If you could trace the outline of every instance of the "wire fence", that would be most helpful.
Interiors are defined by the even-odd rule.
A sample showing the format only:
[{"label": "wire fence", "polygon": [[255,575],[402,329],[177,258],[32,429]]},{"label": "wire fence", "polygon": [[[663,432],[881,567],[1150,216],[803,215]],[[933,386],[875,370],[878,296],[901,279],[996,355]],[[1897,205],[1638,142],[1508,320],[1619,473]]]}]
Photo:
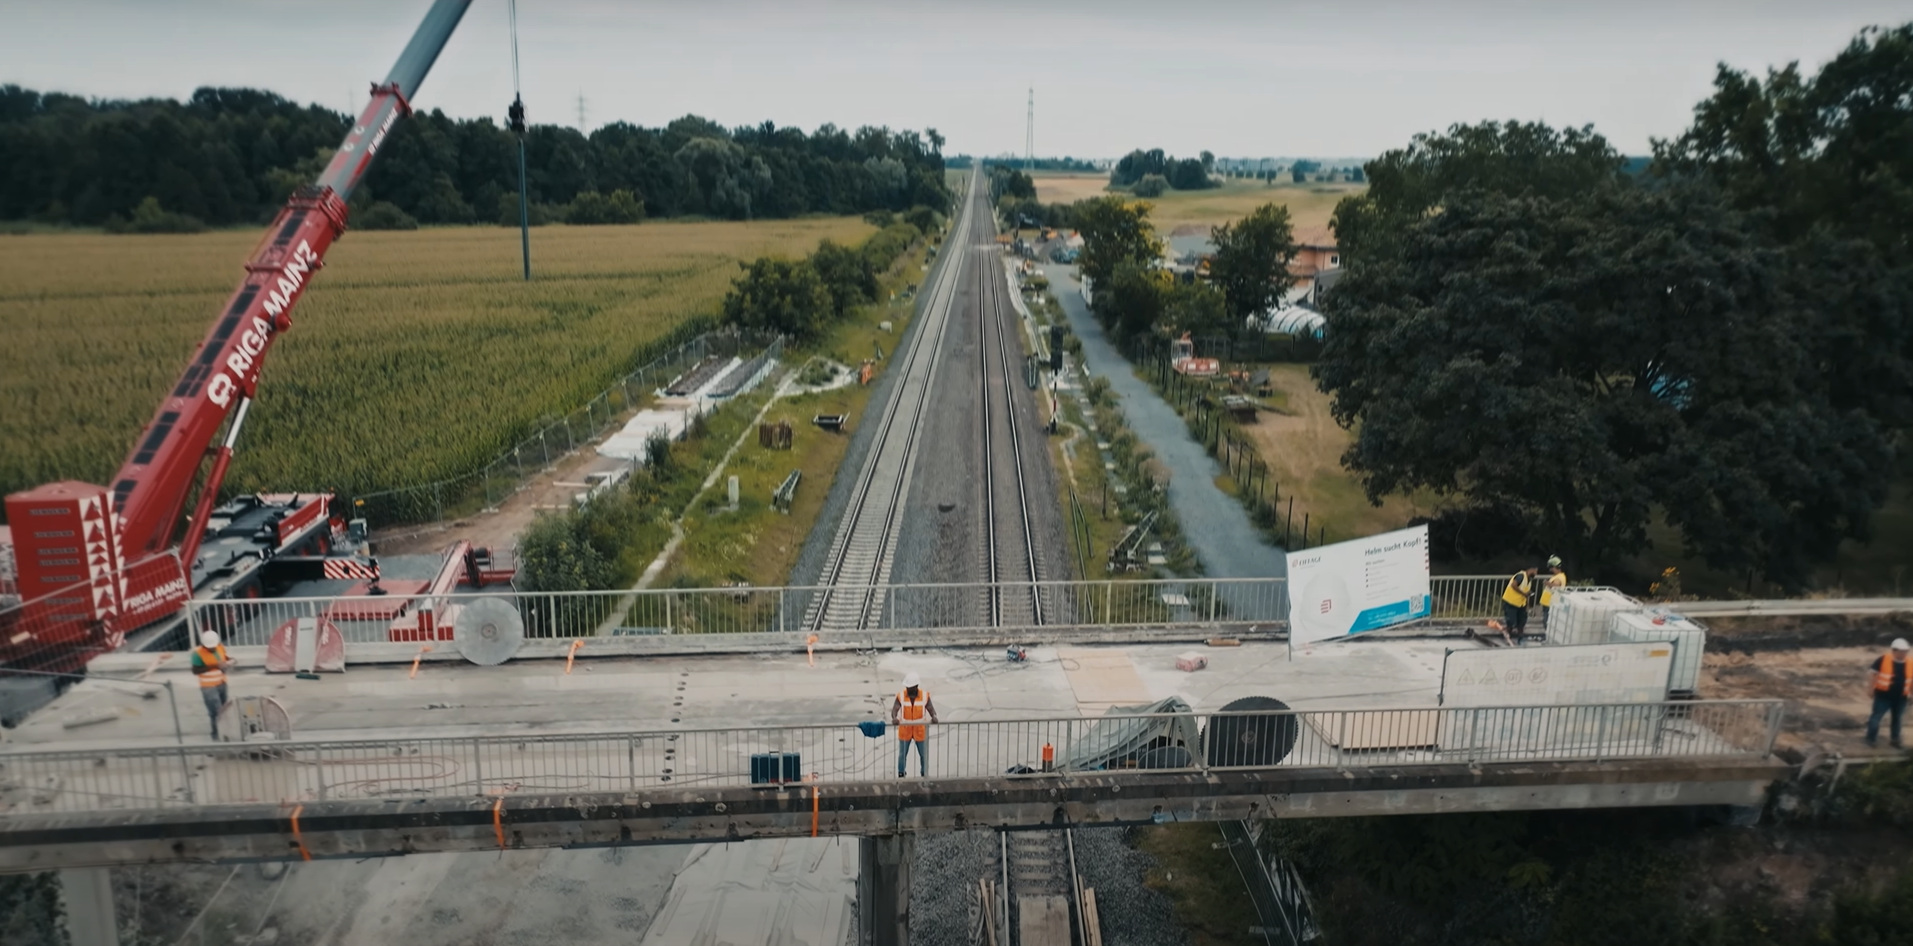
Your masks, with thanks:
[{"label": "wire fence", "polygon": [[[1029,594],[1033,587],[1049,627],[1142,627],[1282,624],[1288,617],[1288,587],[1285,579],[1199,579],[1074,581],[710,588],[559,592],[501,592],[410,597],[401,595],[194,601],[186,606],[191,640],[205,630],[218,630],[229,645],[264,646],[277,628],[299,618],[322,618],[338,627],[347,642],[412,641],[418,609],[430,603],[439,640],[452,638],[464,607],[479,599],[500,598],[516,609],[528,638],[552,638],[684,634],[799,633],[827,595],[863,597],[875,602],[867,630],[992,628],[988,606],[993,593]],[[1492,576],[1456,576],[1431,579],[1433,617],[1440,619],[1486,618],[1500,613],[1499,596],[1504,579]]]},{"label": "wire fence", "polygon": [[1052,753],[1062,773],[1201,772],[1287,768],[1359,768],[1548,761],[1600,762],[1635,759],[1763,758],[1770,754],[1784,714],[1781,700],[1471,708],[1392,709],[1116,715],[1102,717],[943,722],[929,726],[922,754],[891,731],[868,736],[855,720],[827,724],[556,735],[513,735],[266,742],[186,747],[0,753],[0,813],[17,814],[379,799],[453,798],[752,785],[785,778],[816,778],[836,783],[893,780],[903,764],[933,780],[1039,773]]},{"label": "wire fence", "polygon": [[645,349],[655,355],[576,408],[537,429],[478,469],[462,475],[416,485],[343,496],[358,515],[381,527],[443,519],[449,510],[455,513],[481,503],[485,508],[497,505],[532,477],[623,423],[644,397],[706,358],[734,356],[759,345],[776,344],[774,337],[728,329],[714,329],[710,318],[693,319]]}]

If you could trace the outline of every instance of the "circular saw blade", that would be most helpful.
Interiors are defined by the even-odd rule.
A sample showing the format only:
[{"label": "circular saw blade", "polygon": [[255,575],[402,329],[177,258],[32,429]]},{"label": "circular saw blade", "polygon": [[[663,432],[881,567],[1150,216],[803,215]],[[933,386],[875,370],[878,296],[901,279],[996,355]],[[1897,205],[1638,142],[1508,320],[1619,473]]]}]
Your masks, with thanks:
[{"label": "circular saw blade", "polygon": [[483,666],[494,666],[505,662],[517,654],[525,640],[522,618],[511,604],[499,597],[483,597],[464,604],[454,626],[454,641],[460,654],[472,663]]}]

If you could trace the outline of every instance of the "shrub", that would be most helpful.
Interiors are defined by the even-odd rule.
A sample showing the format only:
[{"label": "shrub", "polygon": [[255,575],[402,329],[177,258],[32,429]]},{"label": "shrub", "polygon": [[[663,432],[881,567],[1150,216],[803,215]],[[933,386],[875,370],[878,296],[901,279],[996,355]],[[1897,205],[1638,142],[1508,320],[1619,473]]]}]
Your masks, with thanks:
[{"label": "shrub", "polygon": [[1168,190],[1169,184],[1166,178],[1159,174],[1150,174],[1145,176],[1134,185],[1134,193],[1137,197],[1148,198],[1159,197]]},{"label": "shrub", "polygon": [[386,201],[375,201],[350,221],[353,228],[361,230],[416,230],[419,225],[417,220],[396,205]]},{"label": "shrub", "polygon": [[107,232],[148,234],[157,233],[197,233],[206,229],[205,224],[197,218],[190,215],[164,210],[156,197],[148,196],[137,205],[130,220],[114,215],[105,222]]},{"label": "shrub", "polygon": [[566,223],[576,225],[630,224],[639,222],[644,214],[644,203],[630,190],[619,189],[606,196],[594,190],[580,192],[565,209],[564,218]]}]

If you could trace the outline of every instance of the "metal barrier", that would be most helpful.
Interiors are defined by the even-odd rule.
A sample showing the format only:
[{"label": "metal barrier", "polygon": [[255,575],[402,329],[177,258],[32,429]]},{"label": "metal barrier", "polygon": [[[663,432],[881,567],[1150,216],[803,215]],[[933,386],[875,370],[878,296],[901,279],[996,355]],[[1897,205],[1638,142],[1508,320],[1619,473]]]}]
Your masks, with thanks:
[{"label": "metal barrier", "polygon": [[[482,597],[504,598],[520,612],[528,637],[573,638],[603,635],[798,632],[816,596],[880,590],[870,624],[874,629],[989,628],[989,583],[852,586],[745,587],[536,593],[505,591],[448,596],[446,604],[452,607]],[[1035,585],[1049,627],[1148,627],[1283,622],[1288,614],[1287,584],[1284,579],[1201,579],[1042,582]],[[217,630],[232,645],[264,645],[276,627],[296,618],[325,616],[336,624],[349,642],[386,641],[393,614],[407,615],[417,602],[394,595],[385,599],[325,597],[192,602],[186,611],[193,640],[205,629]],[[1500,577],[1461,576],[1433,578],[1434,617],[1445,619],[1483,618],[1499,614]],[[1019,596],[1027,594],[1030,583],[1006,582],[1000,586]],[[440,624],[456,625],[456,615],[447,608],[438,615]],[[385,603],[380,617],[364,618],[366,607]]]},{"label": "metal barrier", "polygon": [[[0,753],[0,813],[131,810],[207,805],[602,792],[752,784],[753,755],[795,752],[805,775],[836,783],[894,779],[901,742],[894,733],[866,737],[855,720],[836,724],[556,735],[515,735],[272,742],[181,747]],[[1265,713],[1122,716],[1122,727],[1201,733],[1192,745],[1143,745],[1101,754],[1096,771],[1194,771],[1391,766],[1547,761],[1767,757],[1781,724],[1783,702],[1772,700],[1521,707],[1295,711]],[[1038,767],[1047,745],[1063,760],[1115,746],[1106,717],[944,722],[928,728],[928,770],[932,779],[991,777]]]}]

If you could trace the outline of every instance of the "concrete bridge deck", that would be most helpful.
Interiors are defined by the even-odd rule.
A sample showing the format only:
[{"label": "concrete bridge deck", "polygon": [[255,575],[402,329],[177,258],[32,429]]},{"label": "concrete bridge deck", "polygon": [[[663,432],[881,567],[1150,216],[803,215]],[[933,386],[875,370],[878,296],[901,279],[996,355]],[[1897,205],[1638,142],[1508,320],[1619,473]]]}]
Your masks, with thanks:
[{"label": "concrete bridge deck", "polygon": [[[1187,643],[1031,648],[1028,662],[1010,663],[999,648],[818,654],[815,664],[790,651],[695,657],[579,659],[568,674],[562,660],[521,660],[493,668],[451,664],[361,664],[312,682],[257,671],[258,653],[242,652],[233,695],[270,695],[287,708],[295,739],[268,747],[211,743],[191,678],[171,660],[129,679],[89,678],[12,732],[0,757],[0,870],[193,860],[344,856],[836,834],[887,834],[932,829],[1550,807],[1758,804],[1767,784],[1786,770],[1768,757],[1781,708],[1774,702],[1707,702],[1466,710],[1435,707],[1442,653],[1458,640],[1360,640],[1290,653],[1284,643],[1204,648],[1209,668],[1188,674],[1174,668]],[[1288,701],[1295,748],[1279,760],[1220,758],[1197,747],[1183,769],[1006,775],[1016,764],[1037,768],[1044,743],[1067,752],[1107,708],[1178,696],[1194,706],[1196,726],[1230,700],[1258,694]],[[943,720],[931,733],[931,778],[895,781],[895,737],[865,738],[855,724],[882,717],[905,671],[921,674]],[[814,785],[751,787],[748,758],[758,752],[796,752]],[[101,671],[145,667],[151,656],[111,657]],[[175,737],[169,682],[186,735]]]}]

